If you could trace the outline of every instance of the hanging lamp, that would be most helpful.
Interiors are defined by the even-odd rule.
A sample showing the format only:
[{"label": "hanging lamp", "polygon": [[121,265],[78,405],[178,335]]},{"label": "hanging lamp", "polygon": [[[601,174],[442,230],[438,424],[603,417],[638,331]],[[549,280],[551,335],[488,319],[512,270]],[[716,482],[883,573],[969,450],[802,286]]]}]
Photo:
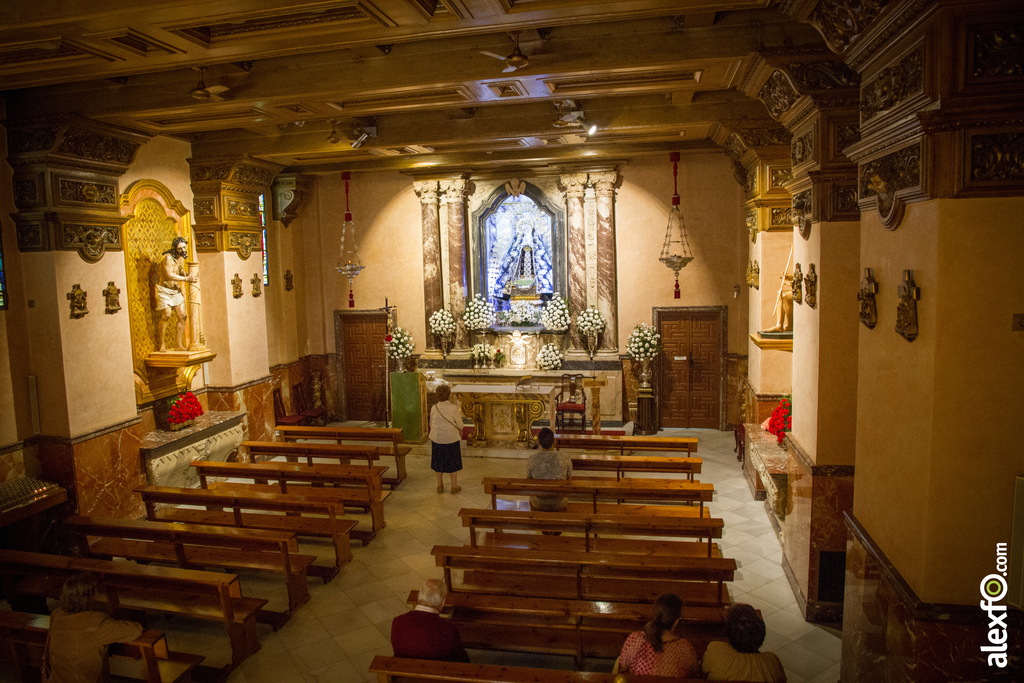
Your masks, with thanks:
[{"label": "hanging lamp", "polygon": [[665,239],[659,260],[674,272],[675,277],[674,296],[675,300],[681,298],[678,276],[680,270],[693,260],[693,255],[689,246],[681,212],[679,207],[680,199],[678,194],[677,183],[679,152],[670,153],[670,159],[673,163],[673,177],[674,191]]},{"label": "hanging lamp", "polygon": [[341,175],[345,183],[345,189],[346,207],[342,229],[340,258],[335,269],[348,278],[349,286],[349,293],[348,308],[355,308],[354,297],[352,287],[353,279],[365,267],[361,263],[356,243],[354,226],[349,206],[349,188],[350,172],[345,172]]}]

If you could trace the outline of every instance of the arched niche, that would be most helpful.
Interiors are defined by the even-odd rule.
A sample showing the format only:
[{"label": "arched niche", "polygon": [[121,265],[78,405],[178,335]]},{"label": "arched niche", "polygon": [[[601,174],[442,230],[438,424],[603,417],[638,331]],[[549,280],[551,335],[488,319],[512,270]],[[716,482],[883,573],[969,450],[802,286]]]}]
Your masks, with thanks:
[{"label": "arched niche", "polygon": [[[146,366],[146,359],[158,348],[157,322],[153,287],[156,267],[175,236],[188,238],[189,250],[188,260],[195,260],[194,241],[190,213],[165,185],[154,179],[142,179],[131,184],[120,197],[121,214],[128,218],[122,228],[126,274],[127,299],[131,333],[133,362],[137,404],[143,404],[177,391],[179,386],[188,386],[198,366],[183,368],[169,392],[153,387],[152,369]],[[168,325],[167,333],[170,338],[174,333],[174,325]],[[188,305],[189,288],[182,289]]]},{"label": "arched niche", "polygon": [[[568,298],[566,243],[566,231],[564,211],[541,190],[533,184],[514,179],[498,186],[473,214],[470,229],[471,246],[469,262],[470,298],[479,292],[491,298],[494,293],[489,288],[496,282],[495,269],[504,258],[516,256],[507,251],[497,254],[493,253],[495,246],[502,246],[499,237],[488,232],[499,224],[498,230],[510,227],[503,214],[509,213],[511,204],[531,202],[543,222],[550,226],[550,239],[547,248],[550,261],[550,292],[546,286],[543,293]],[[509,249],[516,249],[514,239],[507,242]],[[539,262],[542,256],[538,253],[534,258]],[[542,267],[538,264],[538,274]]]}]

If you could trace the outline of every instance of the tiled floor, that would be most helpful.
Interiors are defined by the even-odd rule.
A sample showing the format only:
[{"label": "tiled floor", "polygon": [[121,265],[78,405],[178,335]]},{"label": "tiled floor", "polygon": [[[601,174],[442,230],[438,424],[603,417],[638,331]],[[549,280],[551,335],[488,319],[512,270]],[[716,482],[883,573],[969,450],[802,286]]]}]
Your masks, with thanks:
[{"label": "tiled floor", "polygon": [[[463,544],[468,537],[456,513],[462,507],[488,507],[490,500],[483,492],[480,480],[486,476],[508,476],[522,472],[527,451],[472,451],[463,457],[464,469],[458,476],[463,489],[458,495],[436,493],[436,479],[429,467],[429,442],[408,456],[409,476],[385,502],[386,528],[366,548],[353,546],[354,558],[330,584],[310,580],[311,600],[294,613],[290,621],[275,634],[267,624],[258,626],[262,649],[248,659],[230,676],[229,683],[271,683],[295,681],[344,683],[376,679],[366,671],[375,654],[391,655],[389,636],[391,618],[407,609],[404,598],[426,578],[442,576],[429,551],[434,544]],[[763,503],[753,501],[734,454],[732,433],[707,430],[673,430],[674,435],[698,436],[704,465],[700,480],[715,484],[716,496],[710,511],[726,521],[721,545],[723,556],[736,558],[740,568],[731,587],[733,601],[749,603],[760,609],[768,628],[763,649],[775,651],[785,665],[789,682],[836,682],[839,677],[840,641],[837,630],[810,625],[802,619],[780,564],[782,551],[763,510]],[[150,627],[166,631],[171,648],[205,655],[209,664],[224,665],[231,655],[220,625],[156,619]],[[574,663],[567,657],[473,651],[469,652],[474,662],[571,669]],[[286,603],[282,582],[242,574],[243,593],[271,599],[270,609],[283,609]],[[328,543],[303,542],[303,552],[315,552],[327,562],[333,553]],[[594,670],[610,670],[611,661],[595,660],[589,666]]]}]

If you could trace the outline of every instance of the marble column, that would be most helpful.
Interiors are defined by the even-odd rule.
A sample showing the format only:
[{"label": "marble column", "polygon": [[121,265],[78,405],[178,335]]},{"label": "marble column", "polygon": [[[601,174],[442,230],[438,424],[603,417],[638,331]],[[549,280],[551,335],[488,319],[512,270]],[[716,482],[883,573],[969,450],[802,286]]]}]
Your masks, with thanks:
[{"label": "marble column", "polygon": [[[564,189],[567,211],[568,297],[570,312],[574,319],[582,311],[586,308],[586,249],[584,197],[587,180],[587,173],[561,175],[560,182]],[[584,346],[574,324],[571,328],[570,342],[572,350],[582,350]]]},{"label": "marble column", "polygon": [[596,306],[607,322],[600,349],[618,352],[617,312],[617,295],[615,214],[614,212],[615,188],[618,178],[617,172],[590,173],[590,180],[595,188],[597,200],[597,291]]},{"label": "marble column", "polygon": [[457,322],[454,344],[455,349],[467,349],[468,337],[467,332],[462,320],[467,293],[466,280],[466,252],[465,197],[467,181],[461,178],[440,181],[439,188],[444,194],[444,201],[447,206],[448,270],[448,299],[452,312]]},{"label": "marble column", "polygon": [[438,181],[416,181],[413,188],[421,202],[421,212],[423,247],[423,267],[424,307],[426,338],[425,349],[434,351],[437,347],[434,335],[430,334],[429,319],[434,312],[444,307],[444,301],[440,268],[440,249],[438,205]]}]

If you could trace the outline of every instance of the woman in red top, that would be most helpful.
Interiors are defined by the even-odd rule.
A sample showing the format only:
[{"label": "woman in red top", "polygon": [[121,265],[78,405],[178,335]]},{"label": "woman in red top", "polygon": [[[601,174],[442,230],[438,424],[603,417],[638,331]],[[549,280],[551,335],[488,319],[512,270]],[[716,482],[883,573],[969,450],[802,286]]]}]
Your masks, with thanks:
[{"label": "woman in red top", "polygon": [[656,600],[651,621],[646,624],[643,631],[633,632],[627,639],[621,651],[618,661],[618,672],[636,675],[649,675],[683,677],[695,677],[699,674],[698,661],[693,647],[687,640],[676,636],[672,632],[682,615],[682,600],[674,594],[664,594]]}]

